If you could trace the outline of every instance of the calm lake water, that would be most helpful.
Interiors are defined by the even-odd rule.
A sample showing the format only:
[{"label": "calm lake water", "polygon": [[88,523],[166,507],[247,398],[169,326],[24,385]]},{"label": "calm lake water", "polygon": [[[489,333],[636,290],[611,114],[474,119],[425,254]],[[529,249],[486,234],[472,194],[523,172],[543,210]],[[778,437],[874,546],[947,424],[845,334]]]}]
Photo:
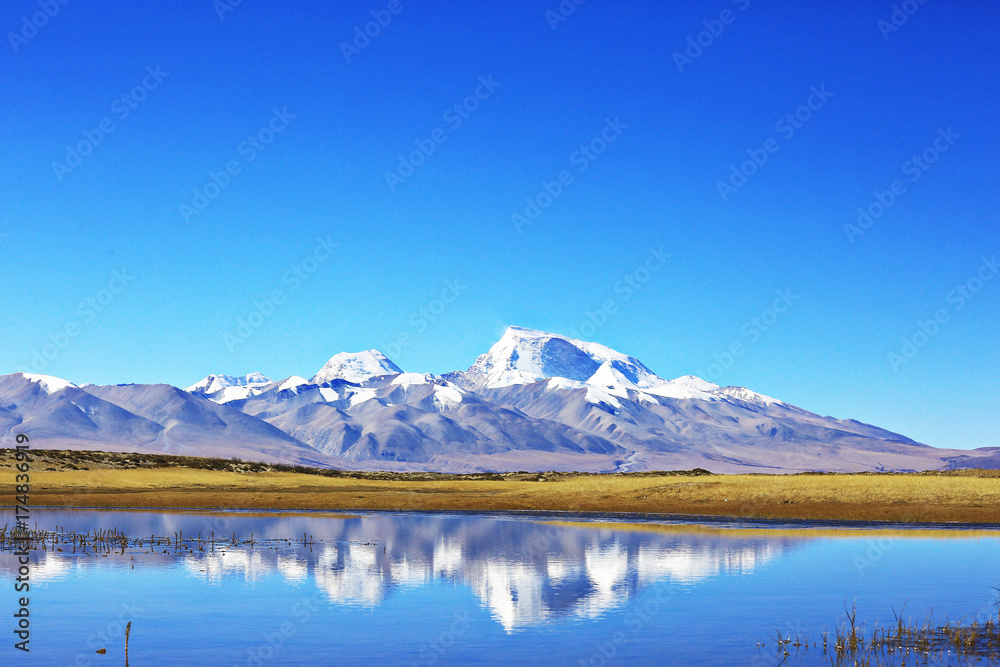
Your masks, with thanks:
[{"label": "calm lake water", "polygon": [[[857,606],[859,621],[886,622],[906,603],[906,615],[922,619],[931,610],[940,619],[994,615],[1000,568],[1000,532],[832,529],[798,525],[722,522],[613,523],[615,519],[554,523],[554,517],[362,512],[358,514],[142,512],[36,510],[37,528],[89,531],[114,527],[130,536],[148,538],[145,544],[105,554],[38,551],[31,554],[31,654],[12,651],[10,638],[0,654],[25,665],[124,665],[124,623],[131,620],[130,665],[545,664],[778,665],[781,661],[768,637],[778,631],[817,639],[843,619],[845,603]],[[149,547],[148,536],[171,536],[182,531],[186,538],[215,534],[216,542]],[[786,664],[830,664],[820,648],[810,648]],[[0,565],[11,582],[17,563],[10,552],[0,554]],[[13,609],[14,592],[3,597]]]}]

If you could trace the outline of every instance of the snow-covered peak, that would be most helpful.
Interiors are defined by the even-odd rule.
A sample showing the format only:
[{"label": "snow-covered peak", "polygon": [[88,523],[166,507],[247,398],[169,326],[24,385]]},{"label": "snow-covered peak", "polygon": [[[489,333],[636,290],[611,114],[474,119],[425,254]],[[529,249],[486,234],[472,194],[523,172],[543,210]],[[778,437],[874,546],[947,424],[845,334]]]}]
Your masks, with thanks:
[{"label": "snow-covered peak", "polygon": [[258,372],[254,372],[244,376],[234,376],[219,374],[211,374],[206,377],[197,383],[186,388],[185,391],[193,393],[211,394],[222,390],[228,387],[249,387],[257,385],[264,385],[273,382],[270,379]]},{"label": "snow-covered peak", "polygon": [[391,385],[398,385],[403,387],[404,389],[414,385],[422,385],[434,382],[433,381],[433,376],[429,374],[413,373],[401,373],[391,381]]},{"label": "snow-covered peak", "polygon": [[670,384],[686,387],[695,391],[710,392],[719,390],[720,386],[693,375],[688,375],[679,377],[670,381]]},{"label": "snow-covered peak", "polygon": [[373,377],[398,374],[403,372],[397,365],[379,351],[373,349],[356,353],[339,353],[330,359],[311,380],[314,383],[323,383],[338,379],[354,383],[361,383]]},{"label": "snow-covered peak", "polygon": [[717,393],[719,386],[693,376],[685,376],[667,382],[660,386],[648,389],[647,393],[666,398],[675,399],[692,399],[712,401],[721,400]]},{"label": "snow-covered peak", "polygon": [[719,388],[716,393],[734,398],[742,401],[748,403],[765,406],[778,405],[787,405],[781,401],[755,392],[745,387],[728,386],[723,388]]},{"label": "snow-covered peak", "polygon": [[733,399],[760,406],[766,407],[775,405],[786,406],[787,404],[767,396],[752,391],[744,387],[727,386],[723,387],[694,376],[688,375],[668,381],[662,386],[646,390],[650,394],[663,397],[677,399],[694,399],[714,401]]},{"label": "snow-covered peak", "polygon": [[293,389],[303,385],[309,384],[309,381],[304,378],[297,376],[291,376],[285,379],[277,388],[278,391]]},{"label": "snow-covered peak", "polygon": [[22,373],[20,375],[26,380],[40,384],[42,391],[51,394],[57,391],[70,387],[77,387],[75,384],[57,377],[39,374]]},{"label": "snow-covered peak", "polygon": [[659,386],[665,382],[636,359],[596,343],[585,342],[555,334],[512,326],[507,329],[502,337],[464,373],[467,384],[479,388],[496,388],[519,384],[527,384],[550,378],[563,378],[579,382],[587,382],[598,373],[597,384],[603,384],[605,380],[614,380],[615,385],[624,381],[629,387],[642,388]]},{"label": "snow-covered peak", "polygon": [[460,389],[450,383],[446,383],[443,385],[438,385],[434,386],[433,401],[440,409],[451,409],[456,408],[463,402],[464,392]]},{"label": "snow-covered peak", "polygon": [[632,364],[618,360],[608,360],[601,364],[595,372],[585,383],[611,389],[619,389],[623,388],[641,390],[664,385],[664,381],[656,376],[649,377],[643,374]]}]

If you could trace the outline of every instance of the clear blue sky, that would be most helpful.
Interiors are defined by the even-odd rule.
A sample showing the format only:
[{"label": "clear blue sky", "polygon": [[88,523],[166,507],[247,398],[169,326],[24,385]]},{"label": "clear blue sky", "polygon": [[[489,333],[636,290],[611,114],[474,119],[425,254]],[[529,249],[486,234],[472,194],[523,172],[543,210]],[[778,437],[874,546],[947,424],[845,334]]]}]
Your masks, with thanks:
[{"label": "clear blue sky", "polygon": [[[245,2],[223,13],[209,0],[156,3],[69,2],[49,19],[34,1],[14,0],[1,8],[2,50],[0,236],[0,372],[36,370],[81,383],[164,382],[187,386],[210,372],[312,375],[333,353],[378,347],[407,370],[439,373],[469,365],[512,324],[587,337],[636,356],[664,377],[696,373],[722,384],[743,385],[823,414],[865,420],[937,446],[1000,446],[999,280],[982,261],[999,253],[998,4],[927,2],[903,22],[888,2],[586,2],[564,21],[553,21],[559,3],[459,2],[389,2]],[[512,219],[566,170],[560,194],[519,230]],[[283,301],[242,340],[225,339],[276,289]],[[879,213],[876,190],[894,199],[860,234],[845,231],[863,206]],[[742,184],[719,189],[750,152],[763,162]],[[398,164],[419,142],[435,149],[411,174]],[[374,12],[389,24],[345,51]],[[647,275],[650,247],[672,256]],[[779,290],[791,290],[791,305],[769,313]],[[457,280],[458,296],[435,302]],[[968,299],[951,292],[972,279]],[[934,164],[910,162],[928,150]],[[943,322],[919,332],[941,310]],[[744,353],[725,358],[735,342]],[[904,336],[920,347],[904,351]]]}]

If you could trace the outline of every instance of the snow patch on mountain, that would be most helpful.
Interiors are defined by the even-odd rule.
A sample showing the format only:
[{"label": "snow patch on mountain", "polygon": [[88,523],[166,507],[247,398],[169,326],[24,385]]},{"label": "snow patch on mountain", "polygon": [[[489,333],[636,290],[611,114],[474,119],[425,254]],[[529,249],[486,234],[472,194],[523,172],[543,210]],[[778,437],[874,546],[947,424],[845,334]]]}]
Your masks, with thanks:
[{"label": "snow patch on mountain", "polygon": [[53,376],[38,374],[20,373],[16,373],[27,380],[39,384],[45,393],[51,394],[66,388],[78,386],[73,383]]},{"label": "snow patch on mountain", "polygon": [[719,472],[786,472],[810,470],[911,470],[996,466],[996,453],[937,450],[868,424],[818,415],[741,387],[721,386],[690,375],[666,381],[636,359],[598,344],[513,326],[466,371],[443,374],[405,373],[378,351],[338,354],[311,380],[295,376],[273,383],[259,373],[241,377],[211,375],[185,392],[166,385],[124,385],[82,388],[50,376],[20,374],[0,377],[0,435],[28,419],[55,434],[49,440],[74,448],[109,448],[113,451],[160,451],[177,443],[193,455],[231,455],[263,460],[304,461],[350,468],[412,470],[569,470],[608,471],[703,468]]},{"label": "snow patch on mountain", "polygon": [[362,383],[374,377],[398,374],[404,372],[387,357],[377,350],[373,349],[356,353],[341,352],[335,355],[311,378],[311,382],[320,384],[339,379],[354,383]]},{"label": "snow patch on mountain", "polygon": [[210,374],[200,381],[186,388],[185,391],[192,393],[211,394],[222,390],[228,387],[246,387],[258,385],[263,386],[273,381],[257,371],[244,376],[234,376],[219,374]]},{"label": "snow patch on mountain", "polygon": [[318,391],[322,399],[327,402],[335,402],[340,400],[341,398],[340,394],[336,391],[330,388],[325,387],[321,387]]},{"label": "snow patch on mountain", "polygon": [[581,389],[586,388],[586,384],[582,382],[569,380],[567,378],[555,377],[550,379],[546,384],[546,390],[564,390]]},{"label": "snow patch on mountain", "polygon": [[304,378],[297,376],[290,376],[280,383],[276,390],[281,391],[295,389],[303,385],[311,384]]},{"label": "snow patch on mountain", "polygon": [[648,382],[644,382],[642,387],[636,383],[632,374],[625,375],[628,369],[624,369],[619,362],[611,361],[605,361],[598,369],[586,382],[586,384],[600,387],[608,392],[621,397],[627,397],[627,389],[638,391],[649,389]]},{"label": "snow patch on mountain", "polygon": [[362,388],[352,393],[349,399],[349,406],[353,407],[359,404],[376,398],[377,394],[376,390],[372,388]]},{"label": "snow patch on mountain", "polygon": [[618,409],[622,408],[622,405],[617,398],[608,392],[592,386],[587,387],[586,400],[590,403],[597,405],[606,404]]},{"label": "snow patch on mountain", "polygon": [[404,389],[415,385],[423,385],[433,382],[433,378],[430,374],[412,373],[401,373],[392,380],[391,385],[402,386]]},{"label": "snow patch on mountain", "polygon": [[263,392],[265,385],[236,386],[226,387],[208,397],[213,401],[220,404],[224,404],[233,401],[246,399],[252,396],[255,396]]},{"label": "snow patch on mountain", "polygon": [[752,404],[766,406],[779,405],[784,406],[786,404],[778,400],[755,392],[744,387],[727,386],[723,388],[718,389],[716,393],[734,398]]},{"label": "snow patch on mountain", "polygon": [[[468,388],[498,388],[519,384],[530,384],[544,379],[558,377],[586,383],[600,370],[599,380],[608,375],[637,388],[656,387],[665,382],[638,360],[599,344],[585,342],[559,335],[513,326],[507,329],[501,339],[461,375]],[[608,368],[601,370],[606,363]]]},{"label": "snow patch on mountain", "polygon": [[721,400],[717,393],[719,386],[696,377],[688,375],[669,381],[658,387],[648,389],[647,392],[654,395],[672,399],[716,401]]},{"label": "snow patch on mountain", "polygon": [[463,402],[463,395],[460,390],[453,386],[447,385],[439,385],[434,388],[433,400],[436,406],[440,409],[449,409],[457,407]]}]

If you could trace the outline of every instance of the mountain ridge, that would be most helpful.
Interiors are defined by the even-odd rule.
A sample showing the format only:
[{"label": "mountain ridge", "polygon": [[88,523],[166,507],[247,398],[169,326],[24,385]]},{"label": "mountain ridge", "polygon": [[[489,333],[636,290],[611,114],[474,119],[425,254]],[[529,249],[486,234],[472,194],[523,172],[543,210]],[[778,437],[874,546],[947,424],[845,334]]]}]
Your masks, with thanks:
[{"label": "mountain ridge", "polygon": [[512,327],[467,369],[442,375],[407,373],[378,350],[335,354],[310,380],[295,375],[276,381],[257,373],[241,376],[212,374],[184,390],[168,385],[78,386],[55,377],[20,374],[0,376],[0,437],[16,428],[37,427],[44,435],[79,448],[94,448],[99,443],[147,451],[179,446],[190,455],[231,455],[254,460],[316,464],[325,467],[456,472],[527,470],[574,470],[600,472],[703,468],[717,472],[760,472],[917,470],[997,465],[996,450],[948,450],[929,447],[900,434],[854,420],[825,417],[743,387],[723,387],[691,375],[665,380],[636,358],[601,345],[522,327]]}]

